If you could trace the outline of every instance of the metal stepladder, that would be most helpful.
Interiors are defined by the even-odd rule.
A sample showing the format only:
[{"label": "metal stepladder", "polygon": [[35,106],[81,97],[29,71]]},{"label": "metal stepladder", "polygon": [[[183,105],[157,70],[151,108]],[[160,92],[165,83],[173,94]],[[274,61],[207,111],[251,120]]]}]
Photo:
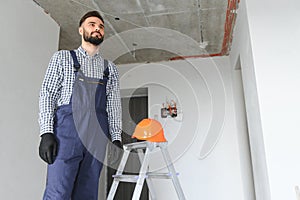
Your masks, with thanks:
[{"label": "metal stepladder", "polygon": [[[185,200],[185,197],[177,176],[177,174],[171,160],[171,158],[167,149],[167,142],[153,142],[146,141],[142,142],[137,142],[123,145],[124,152],[118,168],[116,173],[113,177],[114,179],[108,195],[107,200],[113,200],[118,186],[119,182],[127,182],[136,183],[135,188],[133,194],[132,200],[139,200],[142,190],[145,179],[146,180],[149,190],[151,196],[151,200],[157,200],[151,179],[155,178],[162,179],[172,179],[173,184],[177,194],[179,200]],[[148,168],[150,159],[150,154],[155,148],[159,148],[162,153],[163,157],[168,169],[168,173],[160,173],[148,172]],[[138,156],[141,163],[140,172],[139,170],[139,175],[129,175],[123,174],[124,169],[129,155],[132,150],[136,150],[138,152]],[[145,148],[145,153],[143,151]]]}]

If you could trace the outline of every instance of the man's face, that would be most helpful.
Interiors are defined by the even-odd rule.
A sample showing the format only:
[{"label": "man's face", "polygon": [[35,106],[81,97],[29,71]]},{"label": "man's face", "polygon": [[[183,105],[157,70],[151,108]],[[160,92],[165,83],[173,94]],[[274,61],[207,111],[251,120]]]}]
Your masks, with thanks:
[{"label": "man's face", "polygon": [[95,17],[88,17],[82,24],[80,28],[79,26],[79,32],[82,36],[84,40],[85,41],[90,43],[96,46],[100,45],[103,41],[104,37],[104,25],[102,21],[99,18]]}]

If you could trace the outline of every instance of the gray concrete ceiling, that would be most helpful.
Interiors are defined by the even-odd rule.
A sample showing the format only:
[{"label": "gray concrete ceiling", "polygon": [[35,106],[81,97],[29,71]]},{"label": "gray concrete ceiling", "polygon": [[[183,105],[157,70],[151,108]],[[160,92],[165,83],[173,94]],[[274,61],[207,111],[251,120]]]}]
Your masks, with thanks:
[{"label": "gray concrete ceiling", "polygon": [[218,54],[221,52],[224,38],[224,26],[226,19],[226,14],[228,3],[226,0],[111,0],[107,1],[101,0],[33,0],[38,4],[61,26],[59,49],[72,49],[76,48],[80,45],[81,39],[78,33],[78,23],[82,15],[91,10],[97,10],[103,15],[105,23],[105,40],[102,45],[101,50],[105,57],[112,60],[117,64],[140,62],[154,62],[168,60],[173,57],[180,56],[187,56],[209,54]]}]

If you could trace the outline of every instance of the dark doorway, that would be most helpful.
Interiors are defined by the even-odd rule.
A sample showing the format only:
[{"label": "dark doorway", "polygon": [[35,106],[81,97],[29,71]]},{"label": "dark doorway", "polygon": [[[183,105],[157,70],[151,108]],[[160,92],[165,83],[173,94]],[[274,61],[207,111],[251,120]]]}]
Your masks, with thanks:
[{"label": "dark doorway", "polygon": [[[133,94],[123,97],[122,98],[122,139],[124,144],[135,142],[138,140],[131,138],[134,131],[136,124],[143,119],[148,117],[148,93],[147,88],[140,88],[134,91]],[[135,185],[136,184],[132,183],[120,182],[115,196],[113,200],[131,200]],[[125,169],[124,173],[129,174],[138,174],[140,166],[139,157],[135,154],[130,154]],[[118,163],[107,166],[107,195],[113,180],[112,175],[116,173],[116,170],[118,166],[119,161]],[[143,200],[149,200],[149,192],[145,181],[140,199]],[[109,150],[111,148],[108,148],[108,154],[110,153]]]}]

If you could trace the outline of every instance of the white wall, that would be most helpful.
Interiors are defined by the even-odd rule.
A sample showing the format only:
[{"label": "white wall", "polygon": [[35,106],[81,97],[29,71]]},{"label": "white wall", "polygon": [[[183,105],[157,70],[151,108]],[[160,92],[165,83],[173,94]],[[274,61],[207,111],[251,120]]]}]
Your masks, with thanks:
[{"label": "white wall", "polygon": [[236,25],[233,36],[233,42],[232,49],[230,53],[230,59],[232,68],[235,68],[236,64],[240,61],[241,67],[241,74],[244,88],[245,100],[245,104],[247,115],[247,120],[249,135],[251,154],[252,158],[253,172],[255,188],[256,198],[259,200],[266,200],[270,199],[269,184],[268,174],[267,170],[265,154],[264,138],[263,137],[258,98],[255,73],[253,65],[253,58],[251,45],[250,40],[247,16],[247,12],[245,2],[241,0],[239,7],[237,17]]},{"label": "white wall", "polygon": [[[258,199],[266,200],[267,199],[277,200],[288,199],[296,199],[295,186],[300,185],[300,162],[299,158],[300,147],[299,143],[300,139],[299,130],[300,96],[299,92],[300,80],[300,71],[299,50],[300,42],[299,38],[300,32],[299,26],[300,22],[300,2],[296,0],[291,0],[282,2],[269,0],[265,1],[252,0],[250,1],[241,1],[236,29],[235,28],[233,47],[230,57],[233,67],[240,54],[242,64],[243,78],[245,88],[246,104],[249,106],[247,110],[251,124],[255,125],[256,129],[250,130],[250,140],[254,157],[254,170],[256,179]],[[261,119],[261,123],[256,123],[257,119]]]},{"label": "white wall", "polygon": [[[148,87],[149,109],[149,115],[152,119],[157,115],[159,121],[163,124],[166,137],[169,142],[169,150],[174,161],[175,167],[180,174],[179,178],[187,199],[191,200],[206,199],[239,200],[248,199],[247,192],[253,190],[245,188],[245,181],[242,174],[245,170],[241,161],[241,157],[249,156],[246,151],[240,152],[239,141],[237,130],[232,85],[233,83],[232,72],[228,57],[206,58],[167,62],[144,64],[123,65],[119,67],[121,78],[121,89],[144,87]],[[176,194],[171,182],[171,180],[155,180],[158,199],[177,199]],[[161,104],[166,101],[166,97],[177,101],[179,109],[179,117],[174,119],[169,118],[165,119],[160,118],[160,112]],[[155,152],[151,161],[151,171],[160,170],[163,166],[163,162],[159,152]]]},{"label": "white wall", "polygon": [[1,112],[0,119],[0,132],[1,136],[0,143],[0,199],[10,200],[23,199],[40,199],[44,190],[46,165],[40,160],[38,154],[39,132],[37,120],[38,116],[38,95],[42,80],[44,74],[51,55],[58,47],[59,28],[57,24],[37,6],[30,0],[25,1],[23,0],[2,0],[0,8],[0,22],[1,26],[0,39],[0,52],[1,70],[0,89],[1,93],[0,98],[0,108]]}]

